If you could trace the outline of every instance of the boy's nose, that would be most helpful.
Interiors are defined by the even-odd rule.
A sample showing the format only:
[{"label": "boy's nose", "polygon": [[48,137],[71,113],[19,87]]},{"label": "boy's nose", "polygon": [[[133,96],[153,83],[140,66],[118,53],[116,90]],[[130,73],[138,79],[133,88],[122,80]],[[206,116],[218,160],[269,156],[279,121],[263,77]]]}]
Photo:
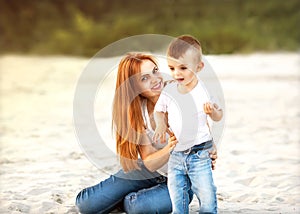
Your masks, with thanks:
[{"label": "boy's nose", "polygon": [[176,70],[175,68],[174,73],[175,76],[180,74],[180,72],[177,68]]}]

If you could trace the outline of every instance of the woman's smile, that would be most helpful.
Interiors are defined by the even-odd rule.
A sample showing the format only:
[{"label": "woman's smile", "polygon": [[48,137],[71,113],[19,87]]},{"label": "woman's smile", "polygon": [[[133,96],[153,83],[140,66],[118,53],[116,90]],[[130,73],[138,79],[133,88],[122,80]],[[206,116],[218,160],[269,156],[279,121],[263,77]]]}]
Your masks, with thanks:
[{"label": "woman's smile", "polygon": [[163,86],[162,81],[160,81],[154,85],[151,89],[155,91],[160,90],[158,91],[162,90]]}]

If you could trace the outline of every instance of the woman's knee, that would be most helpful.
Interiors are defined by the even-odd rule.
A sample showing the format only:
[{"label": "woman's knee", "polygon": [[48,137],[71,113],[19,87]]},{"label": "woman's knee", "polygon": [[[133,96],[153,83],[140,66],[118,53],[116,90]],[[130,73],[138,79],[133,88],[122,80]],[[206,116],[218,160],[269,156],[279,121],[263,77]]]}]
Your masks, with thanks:
[{"label": "woman's knee", "polygon": [[129,194],[124,198],[124,210],[126,213],[135,214],[143,213],[145,210],[141,202],[139,202],[137,193],[134,192]]},{"label": "woman's knee", "polygon": [[151,191],[151,189],[145,189],[138,192],[129,193],[124,199],[123,205],[125,213],[136,214],[140,214],[144,213],[151,214],[170,213],[172,210],[171,202],[169,197],[168,192],[159,192]]},{"label": "woman's knee", "polygon": [[85,211],[86,203],[84,199],[84,195],[85,189],[81,191],[77,194],[77,196],[75,202],[76,208],[77,208],[79,212],[83,213],[87,213]]},{"label": "woman's knee", "polygon": [[102,209],[100,208],[99,210],[99,203],[95,203],[95,201],[93,201],[89,194],[89,188],[88,188],[81,190],[77,195],[75,202],[76,207],[78,211],[78,212],[83,213],[95,213]]}]

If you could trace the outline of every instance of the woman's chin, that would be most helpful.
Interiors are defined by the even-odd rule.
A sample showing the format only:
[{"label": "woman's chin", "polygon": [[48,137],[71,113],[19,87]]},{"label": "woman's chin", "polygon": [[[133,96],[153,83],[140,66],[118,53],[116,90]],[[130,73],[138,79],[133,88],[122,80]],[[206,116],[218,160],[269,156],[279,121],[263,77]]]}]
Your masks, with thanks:
[{"label": "woman's chin", "polygon": [[161,91],[152,91],[152,96],[150,97],[159,97],[161,93]]},{"label": "woman's chin", "polygon": [[156,95],[160,95],[161,91],[162,90],[158,90],[156,91],[152,91],[152,93]]}]

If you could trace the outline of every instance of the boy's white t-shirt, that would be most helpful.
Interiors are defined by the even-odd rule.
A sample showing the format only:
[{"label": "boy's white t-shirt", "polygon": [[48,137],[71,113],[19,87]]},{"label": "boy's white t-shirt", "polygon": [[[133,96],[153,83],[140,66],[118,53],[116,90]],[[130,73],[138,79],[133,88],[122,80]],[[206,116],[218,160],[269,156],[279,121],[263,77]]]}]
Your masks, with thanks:
[{"label": "boy's white t-shirt", "polygon": [[177,145],[175,146],[174,151],[183,151],[188,149],[195,145],[203,143],[212,139],[209,128],[207,124],[207,116],[204,111],[203,108],[204,103],[211,102],[211,100],[205,87],[202,81],[198,80],[197,85],[189,92],[185,94],[179,93],[177,87],[177,83],[171,83],[166,86],[162,92],[155,106],[155,112],[161,112],[168,113],[168,122],[170,127],[172,131],[175,135],[178,141]]}]

